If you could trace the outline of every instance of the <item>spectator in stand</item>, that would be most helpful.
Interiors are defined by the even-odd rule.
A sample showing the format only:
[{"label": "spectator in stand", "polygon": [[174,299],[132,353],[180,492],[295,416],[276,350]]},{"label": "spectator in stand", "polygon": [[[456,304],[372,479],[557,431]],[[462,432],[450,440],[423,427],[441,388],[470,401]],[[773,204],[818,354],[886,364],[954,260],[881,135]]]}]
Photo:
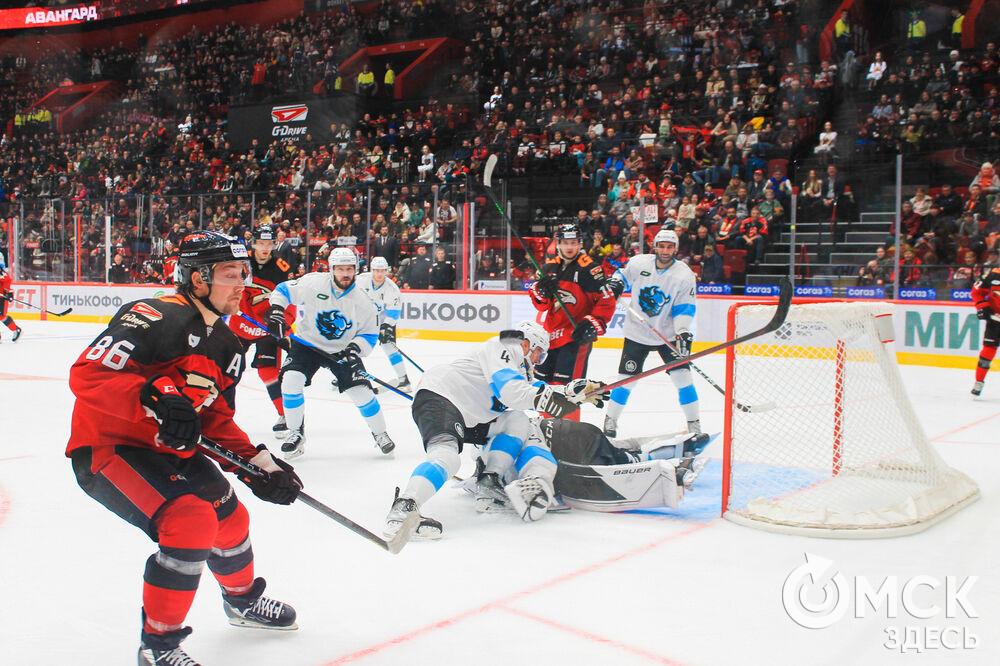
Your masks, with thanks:
[{"label": "spectator in stand", "polygon": [[734,205],[727,209],[724,217],[722,221],[718,226],[716,236],[716,242],[717,246],[721,246],[725,249],[731,248],[738,249],[735,244],[736,240],[740,235],[741,225],[741,221],[738,215],[738,210]]},{"label": "spectator in stand", "polygon": [[923,225],[923,217],[919,215],[914,211],[913,204],[908,201],[902,203],[901,222],[901,231],[906,242],[910,245],[914,245],[918,239],[922,237],[925,232]]},{"label": "spectator in stand", "polygon": [[125,284],[130,282],[130,271],[124,262],[124,258],[121,253],[116,253],[113,257],[111,266],[108,270],[107,282],[115,284]]},{"label": "spectator in stand", "polygon": [[925,188],[921,187],[918,187],[913,197],[911,197],[909,201],[912,205],[913,210],[917,215],[924,216],[929,214],[932,201],[931,198],[927,196]]},{"label": "spectator in stand", "polygon": [[707,243],[704,247],[704,253],[701,259],[697,264],[700,268],[699,278],[699,282],[709,284],[722,283],[726,282],[725,269],[723,260],[716,252],[715,246]]},{"label": "spectator in stand", "polygon": [[611,245],[611,251],[603,261],[602,268],[606,276],[611,276],[619,269],[626,264],[629,258],[624,249],[622,242],[618,241],[613,241]]},{"label": "spectator in stand", "polygon": [[836,151],[838,134],[834,129],[831,121],[825,121],[823,130],[819,136],[819,143],[814,149],[814,153],[819,157],[821,162],[825,164],[836,156]]},{"label": "spectator in stand", "polygon": [[416,245],[414,253],[400,264],[398,275],[403,287],[407,289],[428,289],[430,285],[430,279],[432,263],[427,256],[427,245]]},{"label": "spectator in stand", "polygon": [[884,286],[889,279],[892,273],[892,264],[887,255],[885,248],[880,246],[876,250],[876,257],[863,266],[859,271],[858,286]]},{"label": "spectator in stand", "polygon": [[734,249],[746,250],[747,265],[757,265],[763,257],[765,250],[768,231],[767,221],[762,217],[759,206],[753,206],[750,216],[743,220],[740,225],[739,236],[734,239]]},{"label": "spectator in stand", "polygon": [[961,196],[954,192],[950,183],[946,183],[942,185],[941,191],[935,198],[935,202],[940,208],[942,214],[947,216],[956,217],[962,213],[963,201]]},{"label": "spectator in stand", "polygon": [[436,290],[449,290],[455,288],[455,284],[456,272],[454,264],[448,259],[444,248],[439,246],[435,251],[435,260],[431,267],[429,288]]},{"label": "spectator in stand", "polygon": [[962,254],[962,263],[953,269],[950,280],[952,288],[959,289],[970,289],[982,274],[982,266],[977,264],[977,256],[975,252],[971,250],[965,250]]},{"label": "spectator in stand", "polygon": [[369,65],[365,63],[356,78],[355,92],[365,97],[375,97],[377,90],[377,85],[375,79],[375,74],[370,69]]},{"label": "spectator in stand", "polygon": [[371,248],[372,256],[379,256],[385,258],[390,267],[394,268],[398,267],[400,263],[401,245],[400,239],[389,234],[388,226],[383,224],[379,229],[379,235],[372,241]]},{"label": "spectator in stand", "polygon": [[987,198],[983,193],[979,183],[975,183],[970,188],[970,192],[968,197],[963,204],[962,213],[968,212],[973,214],[977,220],[984,219],[988,216],[988,202]]},{"label": "spectator in stand", "polygon": [[970,193],[974,186],[979,186],[981,193],[988,195],[993,195],[1000,194],[1000,177],[996,174],[992,162],[984,162],[976,176],[970,184]]},{"label": "spectator in stand", "polygon": [[715,246],[715,238],[710,234],[708,226],[698,226],[693,239],[691,240],[690,251],[690,264],[695,265],[700,265],[706,246]]},{"label": "spectator in stand", "polygon": [[604,238],[604,231],[600,228],[594,228],[591,234],[590,248],[586,252],[594,262],[599,265],[603,263],[605,258],[611,253],[611,245]]},{"label": "spectator in stand", "polygon": [[915,287],[920,285],[923,279],[922,262],[917,256],[913,248],[909,246],[904,246],[903,251],[903,259],[900,265],[900,285],[906,287]]},{"label": "spectator in stand", "polygon": [[888,66],[882,55],[881,51],[877,51],[869,67],[868,72],[866,77],[868,90],[873,90],[879,87],[882,79],[886,72]]},{"label": "spectator in stand", "polygon": [[762,217],[766,220],[768,228],[773,235],[777,236],[783,227],[784,217],[784,208],[775,197],[775,193],[773,189],[767,188],[764,193],[764,200],[760,203],[758,207]]}]

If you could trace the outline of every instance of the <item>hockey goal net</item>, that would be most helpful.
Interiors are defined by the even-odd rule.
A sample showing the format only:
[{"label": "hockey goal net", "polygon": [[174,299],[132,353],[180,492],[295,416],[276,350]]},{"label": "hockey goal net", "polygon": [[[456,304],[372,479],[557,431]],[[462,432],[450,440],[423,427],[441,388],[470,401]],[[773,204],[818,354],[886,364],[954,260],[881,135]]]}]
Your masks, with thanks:
[{"label": "hockey goal net", "polygon": [[[727,390],[724,435],[723,516],[738,523],[781,532],[830,537],[861,538],[899,535],[920,531],[978,498],[979,488],[969,477],[947,466],[929,442],[908,399],[892,347],[892,304],[826,302],[793,304],[785,323],[776,331],[727,350]],[[773,315],[775,305],[737,304],[729,310],[729,340],[760,327]]]}]

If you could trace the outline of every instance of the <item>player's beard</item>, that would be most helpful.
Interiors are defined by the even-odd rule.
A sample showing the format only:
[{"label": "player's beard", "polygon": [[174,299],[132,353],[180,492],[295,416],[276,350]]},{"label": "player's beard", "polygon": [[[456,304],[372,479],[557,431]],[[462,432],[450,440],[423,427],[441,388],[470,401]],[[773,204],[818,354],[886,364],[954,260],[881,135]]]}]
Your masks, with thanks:
[{"label": "player's beard", "polygon": [[339,290],[345,291],[353,285],[355,281],[355,276],[352,275],[350,278],[334,278],[334,283]]}]

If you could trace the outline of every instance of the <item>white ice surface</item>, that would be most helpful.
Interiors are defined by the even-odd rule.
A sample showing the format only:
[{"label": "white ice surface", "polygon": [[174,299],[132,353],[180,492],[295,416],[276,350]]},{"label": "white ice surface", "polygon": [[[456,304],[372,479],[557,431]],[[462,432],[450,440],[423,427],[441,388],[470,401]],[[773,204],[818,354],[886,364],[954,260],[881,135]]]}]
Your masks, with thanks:
[{"label": "white ice surface", "polygon": [[[465,493],[448,485],[424,509],[446,526],[442,541],[411,544],[393,557],[302,504],[284,508],[259,502],[238,481],[233,484],[250,511],[257,574],[267,577],[269,594],[294,605],[300,615],[298,632],[264,632],[230,627],[225,621],[216,584],[207,570],[187,622],[196,629],[183,647],[206,666],[318,666],[330,664],[647,664],[789,664],[1000,663],[1000,580],[998,576],[1000,461],[1000,380],[989,378],[982,400],[970,400],[971,371],[903,366],[902,372],[924,426],[945,459],[980,483],[982,500],[922,534],[897,539],[842,541],[783,536],[741,527],[718,518],[719,474],[712,465],[678,511],[659,514],[599,514],[573,510],[524,525],[511,516],[477,515]],[[141,533],[86,496],[77,486],[64,453],[73,399],[66,383],[69,367],[101,325],[28,321],[16,346],[4,328],[0,363],[0,665],[133,665],[138,639],[142,569],[154,545]],[[323,370],[306,391],[308,438],[305,456],[295,462],[310,494],[378,533],[396,485],[403,485],[423,454],[407,402],[395,396],[379,396],[398,449],[394,459],[382,459],[355,408],[332,389]],[[848,580],[860,574],[877,583],[887,576],[980,576],[968,597],[979,618],[887,619],[883,612],[858,619],[847,617],[828,629],[808,630],[793,623],[782,608],[780,588],[807,552],[831,559]],[[682,430],[685,424],[669,379],[656,375],[636,389],[620,424],[623,436]],[[903,654],[884,648],[886,626],[964,626],[980,640],[978,648]],[[275,415],[256,373],[250,371],[239,390],[237,421],[253,438],[278,448],[269,434]],[[425,367],[446,361],[472,344],[403,339],[399,345]],[[697,379],[705,430],[721,429],[721,397]],[[600,348],[591,356],[591,376],[613,378],[619,352]],[[368,367],[377,377],[392,377],[385,355],[376,350]],[[721,381],[723,358],[705,359],[700,366]],[[599,424],[602,414],[588,406],[584,419]],[[718,460],[722,446],[716,441],[705,454]],[[923,588],[917,600],[944,600]],[[466,453],[462,474],[472,466]]]}]

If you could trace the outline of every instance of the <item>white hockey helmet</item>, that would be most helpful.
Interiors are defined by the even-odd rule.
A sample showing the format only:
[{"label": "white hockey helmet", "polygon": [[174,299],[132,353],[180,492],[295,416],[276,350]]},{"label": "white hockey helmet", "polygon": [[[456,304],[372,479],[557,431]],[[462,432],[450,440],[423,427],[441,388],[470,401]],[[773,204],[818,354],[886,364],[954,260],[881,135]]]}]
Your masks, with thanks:
[{"label": "white hockey helmet", "polygon": [[384,257],[380,256],[376,256],[371,259],[370,264],[370,269],[374,271],[375,270],[389,270],[389,263]]},{"label": "white hockey helmet", "polygon": [[670,242],[677,246],[679,242],[677,235],[674,230],[661,228],[654,237],[653,242],[653,247],[662,242]]},{"label": "white hockey helmet", "polygon": [[330,253],[328,261],[331,271],[332,272],[334,266],[343,266],[345,265],[354,266],[356,270],[358,265],[357,255],[351,249],[344,247],[337,247]]},{"label": "white hockey helmet", "polygon": [[524,320],[517,325],[516,329],[522,332],[524,336],[529,342],[529,357],[532,350],[538,347],[541,351],[541,355],[538,363],[544,362],[549,348],[549,335],[542,326],[535,322],[530,320]]}]

